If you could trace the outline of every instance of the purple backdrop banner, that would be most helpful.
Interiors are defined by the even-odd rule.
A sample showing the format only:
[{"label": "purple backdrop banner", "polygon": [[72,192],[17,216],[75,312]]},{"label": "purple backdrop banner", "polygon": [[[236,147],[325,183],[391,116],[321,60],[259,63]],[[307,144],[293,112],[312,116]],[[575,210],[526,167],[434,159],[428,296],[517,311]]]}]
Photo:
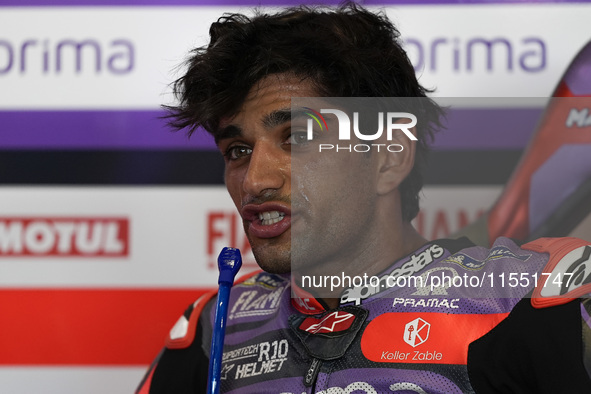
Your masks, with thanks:
[{"label": "purple backdrop banner", "polygon": [[149,149],[153,150],[190,149],[215,149],[215,143],[206,133],[197,131],[194,136],[189,139],[184,131],[174,132],[166,124],[163,111],[100,111],[0,111],[0,149]]},{"label": "purple backdrop banner", "polygon": [[[191,150],[216,149],[213,139],[206,133],[198,129],[189,140],[185,131],[173,132],[162,118],[164,112],[159,110],[149,111],[100,111],[0,111],[0,149],[114,149]],[[434,148],[442,150],[493,149],[520,149],[525,146],[536,125],[542,110],[534,108],[496,108],[492,109],[456,109],[449,112],[447,124],[447,129],[437,134]]]}]

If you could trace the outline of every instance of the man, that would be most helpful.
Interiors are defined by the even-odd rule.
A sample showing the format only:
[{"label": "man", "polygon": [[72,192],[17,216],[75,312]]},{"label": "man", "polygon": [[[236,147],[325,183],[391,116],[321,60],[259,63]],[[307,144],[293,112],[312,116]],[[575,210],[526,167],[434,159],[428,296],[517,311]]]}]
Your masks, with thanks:
[{"label": "man", "polygon": [[[240,215],[261,272],[237,282],[230,301],[221,378],[221,393],[339,393],[584,392],[590,388],[587,301],[575,299],[588,290],[584,280],[560,288],[560,297],[544,297],[546,289],[538,274],[544,268],[550,276],[587,263],[591,249],[584,241],[569,239],[535,241],[521,248],[508,239],[500,239],[490,250],[473,246],[467,239],[427,241],[416,232],[410,223],[417,213],[427,142],[442,113],[418,83],[413,69],[400,44],[398,32],[387,18],[350,4],[335,10],[298,8],[250,19],[241,15],[225,16],[212,25],[210,46],[193,51],[186,74],[174,84],[180,105],[171,108],[173,126],[193,130],[201,126],[213,135],[226,163],[225,182]],[[198,299],[173,328],[164,348],[139,388],[138,393],[192,393],[205,392],[215,293]],[[376,135],[375,144],[366,143],[369,133],[357,134],[356,105],[372,108],[374,101],[331,99],[335,97],[420,98],[395,100],[396,112],[385,121],[392,132]],[[338,138],[352,130],[356,129],[348,150],[327,149],[344,141]],[[513,272],[521,284],[511,287],[492,283]],[[340,127],[343,114],[353,121],[350,127]],[[473,279],[492,282],[474,289]],[[390,102],[378,100],[374,106],[387,108]],[[346,278],[365,278],[362,283],[346,282]],[[313,278],[330,280],[317,287]],[[452,286],[452,277],[464,282]]]}]

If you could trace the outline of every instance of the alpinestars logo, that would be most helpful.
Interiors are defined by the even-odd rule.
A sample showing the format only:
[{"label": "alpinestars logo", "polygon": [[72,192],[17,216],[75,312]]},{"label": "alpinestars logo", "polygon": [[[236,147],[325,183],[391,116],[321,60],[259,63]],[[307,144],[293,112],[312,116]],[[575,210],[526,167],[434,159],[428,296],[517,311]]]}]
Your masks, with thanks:
[{"label": "alpinestars logo", "polygon": [[405,342],[414,348],[426,342],[429,337],[429,334],[431,325],[427,322],[420,318],[418,318],[406,324],[404,331],[403,338]]},{"label": "alpinestars logo", "polygon": [[304,320],[301,324],[299,328],[304,331],[314,334],[323,333],[330,333],[344,331],[350,328],[355,319],[355,315],[351,314],[351,313],[335,311],[320,319],[311,317]]},{"label": "alpinestars logo", "polygon": [[380,283],[375,287],[371,281],[363,286],[349,288],[344,291],[341,297],[341,304],[345,304],[353,301],[357,306],[364,300],[382,291],[403,286],[399,286],[398,278],[403,278],[402,283],[407,283],[405,277],[411,277],[424,269],[439,258],[443,256],[446,251],[443,247],[436,244],[434,244],[419,253],[412,255],[405,261],[401,263],[397,263],[395,268],[389,273],[384,274],[380,278]]}]

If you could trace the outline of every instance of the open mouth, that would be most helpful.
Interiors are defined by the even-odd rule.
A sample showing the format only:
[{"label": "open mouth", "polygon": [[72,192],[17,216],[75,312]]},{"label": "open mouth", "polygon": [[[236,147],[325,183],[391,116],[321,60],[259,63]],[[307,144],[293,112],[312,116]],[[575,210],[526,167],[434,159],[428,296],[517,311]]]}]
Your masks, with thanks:
[{"label": "open mouth", "polygon": [[283,203],[271,202],[266,202],[260,205],[254,204],[248,204],[243,207],[241,213],[243,220],[246,225],[246,229],[248,233],[255,237],[262,238],[272,238],[280,236],[290,228],[291,224],[291,212],[290,207]]},{"label": "open mouth", "polygon": [[262,225],[265,226],[271,225],[279,222],[283,220],[285,216],[285,212],[275,211],[265,211],[267,212],[262,212],[258,214],[258,217]]}]

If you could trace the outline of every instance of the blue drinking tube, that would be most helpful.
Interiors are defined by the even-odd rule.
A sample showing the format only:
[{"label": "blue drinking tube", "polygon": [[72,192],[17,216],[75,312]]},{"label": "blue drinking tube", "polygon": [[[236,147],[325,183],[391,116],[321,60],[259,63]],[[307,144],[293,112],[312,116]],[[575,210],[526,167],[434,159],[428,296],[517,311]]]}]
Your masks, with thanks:
[{"label": "blue drinking tube", "polygon": [[222,358],[229,297],[235,276],[242,264],[241,255],[239,249],[226,247],[221,252],[218,257],[219,277],[218,281],[219,287],[213,332],[211,346],[208,379],[208,394],[218,394],[219,390]]}]

